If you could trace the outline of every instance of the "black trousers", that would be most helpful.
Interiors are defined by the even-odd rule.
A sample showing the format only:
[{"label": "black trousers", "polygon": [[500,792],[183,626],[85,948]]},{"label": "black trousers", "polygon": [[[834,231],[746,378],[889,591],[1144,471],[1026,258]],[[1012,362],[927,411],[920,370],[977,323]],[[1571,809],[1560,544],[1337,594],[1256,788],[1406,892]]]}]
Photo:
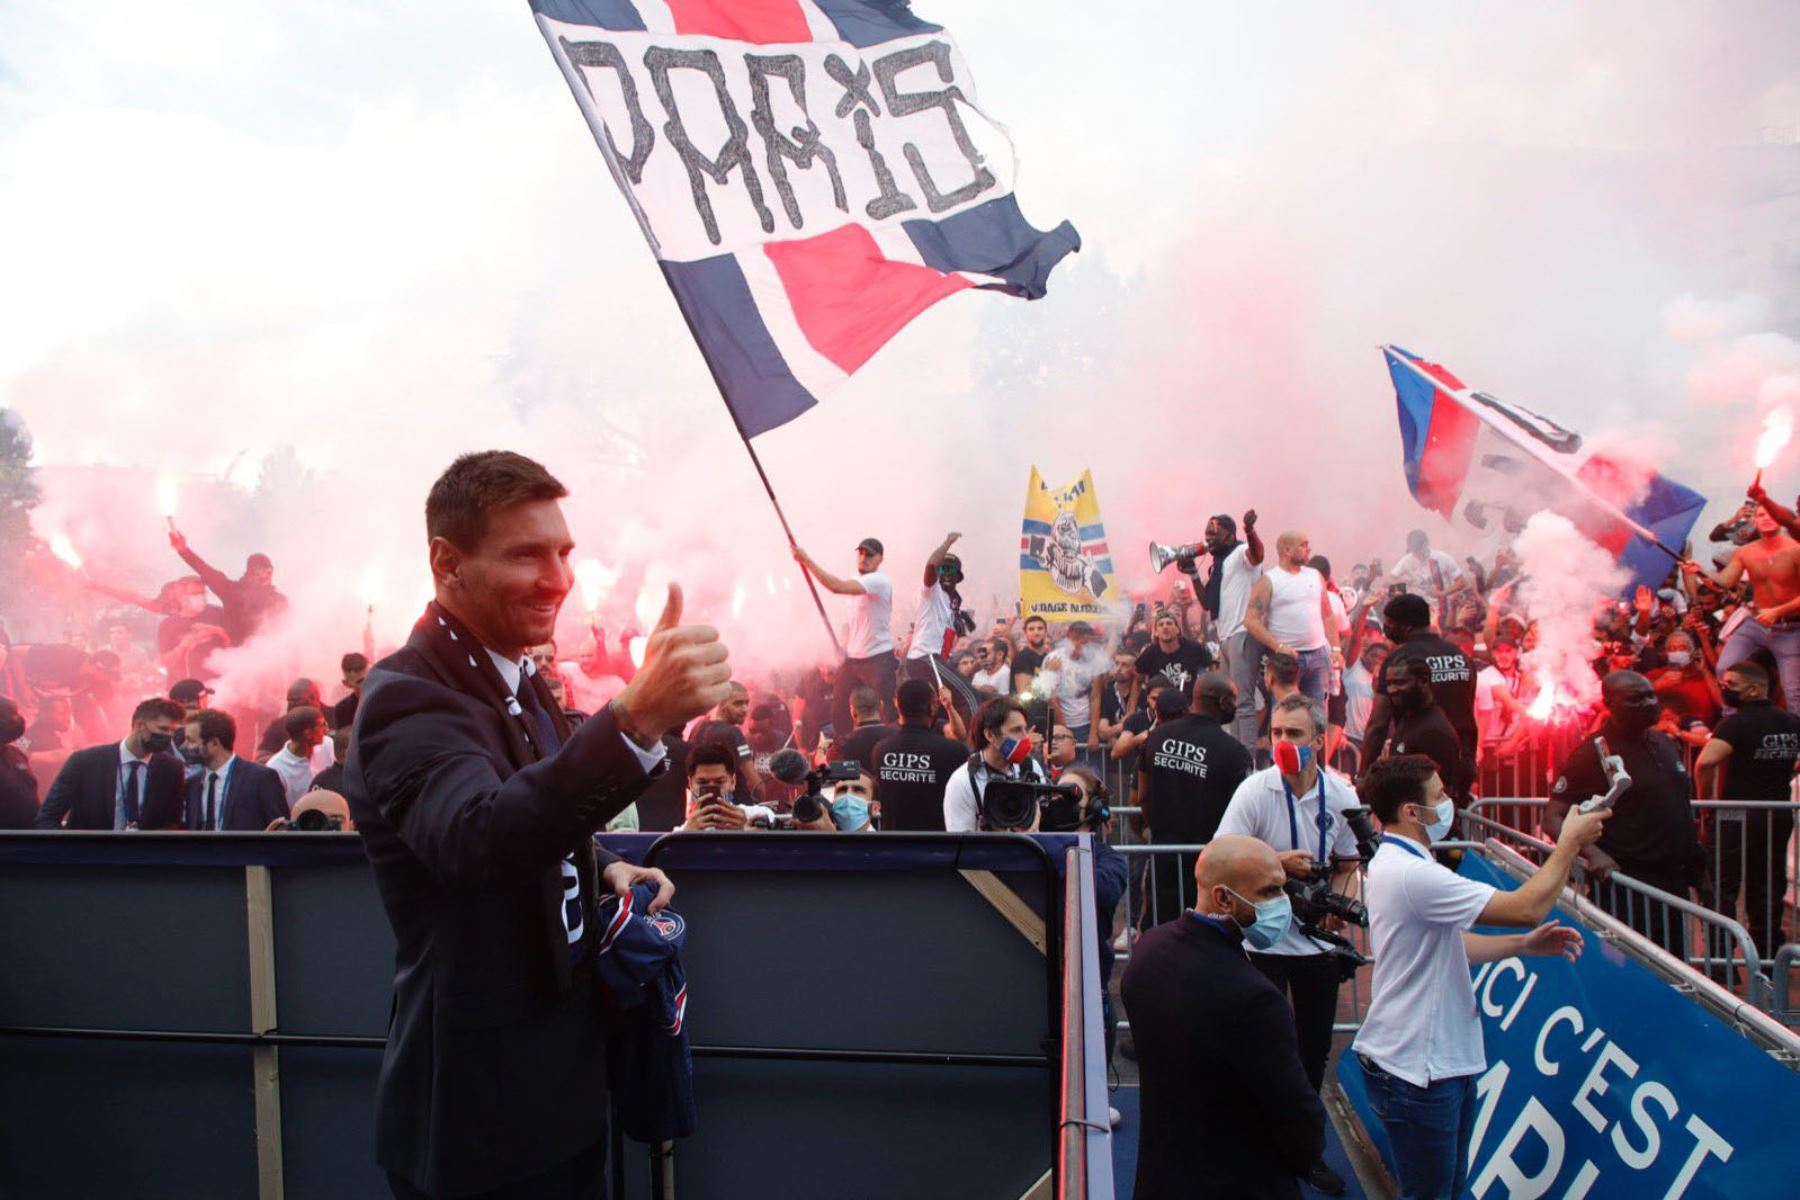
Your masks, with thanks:
[{"label": "black trousers", "polygon": [[[1715,812],[1716,873],[1710,907],[1725,916],[1735,918],[1740,893],[1745,900],[1745,924],[1762,958],[1771,959],[1783,943],[1783,896],[1786,889],[1785,851],[1795,823],[1791,810],[1750,810],[1739,820],[1734,813]],[[1715,941],[1722,943],[1709,952],[1720,957],[1730,957],[1731,947],[1722,944],[1728,940],[1715,934]]]},{"label": "black trousers", "polygon": [[1247,957],[1280,990],[1289,997],[1293,1008],[1300,1058],[1309,1081],[1317,1091],[1321,1086],[1330,1051],[1342,973],[1331,955],[1277,955],[1252,952]]},{"label": "black trousers", "polygon": [[891,651],[866,658],[846,658],[840,667],[833,695],[833,721],[835,737],[842,740],[855,728],[850,711],[851,694],[857,687],[868,686],[876,692],[880,700],[883,720],[892,724],[896,719],[894,694],[897,685],[898,661],[894,653]]},{"label": "black trousers", "polygon": [[[605,1200],[605,1182],[606,1140],[604,1136],[579,1154],[541,1174],[463,1199],[468,1200]],[[390,1171],[388,1177],[395,1200],[432,1200],[431,1196]]]}]

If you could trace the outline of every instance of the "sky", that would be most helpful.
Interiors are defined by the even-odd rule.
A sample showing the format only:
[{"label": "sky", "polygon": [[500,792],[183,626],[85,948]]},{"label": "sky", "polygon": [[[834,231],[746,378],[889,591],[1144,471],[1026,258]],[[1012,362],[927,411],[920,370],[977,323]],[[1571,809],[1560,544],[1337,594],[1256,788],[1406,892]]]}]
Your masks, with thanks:
[{"label": "sky", "polygon": [[[1454,551],[1468,546],[1405,492],[1391,390],[1376,345],[1394,341],[1720,498],[1707,523],[1742,489],[1761,414],[1800,395],[1794,283],[1800,279],[1800,7],[1788,2],[1137,4],[1130,24],[1093,30],[1091,6],[919,3],[917,12],[948,27],[973,71],[980,106],[1011,132],[1024,213],[1042,229],[1068,218],[1084,238],[1039,302],[964,292],[927,311],[813,412],[756,442],[802,544],[842,570],[862,535],[885,540],[904,612],[918,565],[946,530],[962,531],[972,601],[1016,596],[1010,556],[1030,466],[1063,483],[1091,466],[1125,585],[1147,582],[1144,542],[1196,539],[1208,513],[1256,507],[1266,529],[1303,528],[1337,562],[1397,556],[1414,524]],[[234,571],[245,553],[266,549],[306,619],[306,641],[342,640],[372,602],[384,640],[403,636],[423,591],[423,493],[457,452],[501,446],[538,456],[569,484],[577,549],[618,574],[601,614],[617,628],[649,583],[675,577],[752,659],[802,658],[825,649],[772,513],[644,241],[522,3],[138,4],[13,1],[0,14],[0,400],[30,424],[47,484],[39,525],[68,533],[96,570],[145,589],[176,572],[151,491],[158,472],[179,480],[178,518],[197,546]],[[1800,485],[1797,460],[1770,473],[1777,493]]]}]

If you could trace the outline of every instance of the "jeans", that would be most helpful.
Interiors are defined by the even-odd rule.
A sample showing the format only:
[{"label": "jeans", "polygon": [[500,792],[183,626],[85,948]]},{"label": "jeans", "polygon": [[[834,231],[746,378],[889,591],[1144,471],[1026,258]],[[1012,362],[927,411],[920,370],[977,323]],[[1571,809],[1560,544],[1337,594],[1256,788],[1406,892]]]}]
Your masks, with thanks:
[{"label": "jeans", "polygon": [[1326,690],[1331,668],[1331,652],[1328,646],[1316,649],[1299,651],[1298,656],[1300,669],[1298,687],[1301,693],[1312,699],[1322,707],[1326,705]]},{"label": "jeans", "polygon": [[1768,650],[1776,660],[1788,711],[1800,713],[1800,620],[1790,619],[1770,627],[1749,616],[1740,623],[1720,649],[1717,666],[1717,674],[1721,680],[1728,669],[1761,650]]},{"label": "jeans", "polygon": [[1245,748],[1254,750],[1258,736],[1256,697],[1261,688],[1261,664],[1263,648],[1247,631],[1241,629],[1222,643],[1224,666],[1237,691],[1237,706],[1229,731]]},{"label": "jeans", "polygon": [[1452,1200],[1464,1195],[1474,1113],[1474,1075],[1438,1079],[1421,1088],[1387,1073],[1361,1054],[1369,1102],[1387,1132],[1397,1178],[1399,1200]]}]

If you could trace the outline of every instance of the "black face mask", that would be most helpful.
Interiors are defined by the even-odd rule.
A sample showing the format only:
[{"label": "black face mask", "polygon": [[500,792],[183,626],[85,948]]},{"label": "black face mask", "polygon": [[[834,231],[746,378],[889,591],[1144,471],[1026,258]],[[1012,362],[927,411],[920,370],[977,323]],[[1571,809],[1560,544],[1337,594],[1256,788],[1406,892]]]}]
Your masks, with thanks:
[{"label": "black face mask", "polygon": [[1612,711],[1613,722],[1622,730],[1632,733],[1641,733],[1653,727],[1660,717],[1661,707],[1659,702],[1653,701],[1647,703],[1621,704]]},{"label": "black face mask", "polygon": [[0,723],[0,744],[9,744],[18,740],[24,735],[26,728],[25,722],[21,719],[15,719],[5,723]]},{"label": "black face mask", "polygon": [[1738,689],[1728,686],[1721,689],[1721,696],[1724,706],[1732,708],[1742,707],[1747,701]]},{"label": "black face mask", "polygon": [[184,745],[180,751],[181,756],[187,765],[198,766],[204,765],[205,757],[203,753],[198,747],[191,745]]},{"label": "black face mask", "polygon": [[147,734],[143,739],[143,745],[148,753],[160,753],[168,751],[172,744],[172,735],[164,733],[165,734]]}]

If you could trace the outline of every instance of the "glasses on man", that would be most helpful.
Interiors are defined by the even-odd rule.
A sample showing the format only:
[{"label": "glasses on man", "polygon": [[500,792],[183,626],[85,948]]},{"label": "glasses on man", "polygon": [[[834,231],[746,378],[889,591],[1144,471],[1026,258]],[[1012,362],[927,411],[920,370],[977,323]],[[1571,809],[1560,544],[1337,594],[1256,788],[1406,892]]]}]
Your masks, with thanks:
[{"label": "glasses on man", "polygon": [[1052,741],[1061,741],[1066,740],[1071,741],[1075,740],[1074,735],[1070,732],[1059,732],[1052,735]]}]

